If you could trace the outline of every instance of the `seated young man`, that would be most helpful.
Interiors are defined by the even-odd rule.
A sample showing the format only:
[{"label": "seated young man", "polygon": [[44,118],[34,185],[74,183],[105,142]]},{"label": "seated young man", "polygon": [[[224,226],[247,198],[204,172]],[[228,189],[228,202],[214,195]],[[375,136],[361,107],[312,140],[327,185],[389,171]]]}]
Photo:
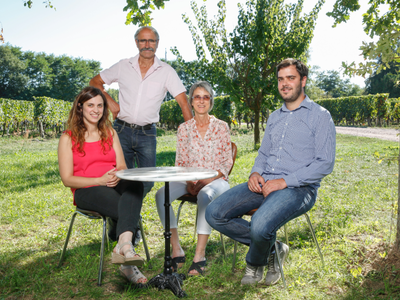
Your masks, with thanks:
[{"label": "seated young man", "polygon": [[[277,67],[278,90],[285,103],[270,115],[264,137],[248,181],[233,188],[221,195],[208,206],[206,212],[206,220],[215,229],[241,243],[249,246],[246,258],[247,266],[241,284],[253,284],[262,281],[265,266],[269,265],[265,281],[268,286],[277,283],[281,276],[276,256],[277,252],[283,264],[290,248],[282,242],[278,242],[279,249],[275,249],[276,231],[287,222],[309,211],[313,206],[316,200],[318,188],[323,177],[331,173],[334,167],[336,138],[335,127],[329,112],[311,100],[304,92],[308,74],[308,68],[299,60],[289,58],[282,61]],[[258,209],[252,217],[251,223],[240,217],[252,209]]]}]

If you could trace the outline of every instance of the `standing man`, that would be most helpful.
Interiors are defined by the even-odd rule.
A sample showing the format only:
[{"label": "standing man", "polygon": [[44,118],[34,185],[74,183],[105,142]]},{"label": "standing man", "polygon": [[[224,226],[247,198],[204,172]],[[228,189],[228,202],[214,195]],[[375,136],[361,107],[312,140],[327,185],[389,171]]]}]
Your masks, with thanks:
[{"label": "standing man", "polygon": [[[127,167],[156,167],[156,128],[155,123],[159,121],[159,113],[161,105],[168,90],[180,105],[185,122],[192,118],[192,113],[186,97],[186,90],[174,69],[166,63],[159,60],[155,55],[158,46],[159,38],[158,32],[152,27],[145,26],[138,29],[134,37],[139,51],[138,55],[129,59],[124,59],[92,78],[90,85],[99,88],[105,95],[111,111],[115,119],[114,128],[117,132],[121,143]],[[105,84],[109,85],[114,82],[119,82],[119,105],[106,92],[103,86]],[[144,196],[150,191],[154,183],[144,183]]]},{"label": "standing man", "polygon": [[[254,284],[262,281],[264,268],[268,263],[268,270],[265,281],[268,286],[277,283],[281,276],[276,256],[278,252],[282,265],[290,249],[286,244],[278,241],[278,249],[275,249],[276,231],[287,222],[309,211],[313,206],[316,200],[317,190],[323,177],[331,173],[333,169],[335,157],[335,127],[329,112],[308,98],[304,91],[308,74],[308,68],[299,60],[289,58],[282,61],[277,67],[278,88],[280,94],[284,101],[282,107],[271,114],[268,120],[264,137],[248,181],[229,190],[210,203],[206,211],[206,220],[215,229],[235,240],[249,246],[246,258],[247,266],[241,284]],[[250,223],[240,217],[253,209],[258,209],[254,214]]]}]

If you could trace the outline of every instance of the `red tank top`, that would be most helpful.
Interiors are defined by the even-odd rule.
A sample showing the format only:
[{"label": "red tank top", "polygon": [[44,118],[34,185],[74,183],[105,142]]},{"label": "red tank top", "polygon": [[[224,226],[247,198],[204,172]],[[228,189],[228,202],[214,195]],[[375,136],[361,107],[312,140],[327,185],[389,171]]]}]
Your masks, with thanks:
[{"label": "red tank top", "polygon": [[[96,142],[86,142],[83,144],[83,148],[85,155],[83,153],[79,153],[75,147],[72,148],[73,156],[73,175],[83,177],[91,177],[91,178],[103,176],[106,172],[116,167],[116,155],[114,149],[106,144],[105,145],[105,151],[103,151],[101,144],[101,140]],[[72,193],[74,194],[76,189],[71,188]],[[110,136],[111,143],[112,145],[112,136]],[[75,142],[72,142],[74,147]],[[84,188],[90,187],[89,185]]]}]

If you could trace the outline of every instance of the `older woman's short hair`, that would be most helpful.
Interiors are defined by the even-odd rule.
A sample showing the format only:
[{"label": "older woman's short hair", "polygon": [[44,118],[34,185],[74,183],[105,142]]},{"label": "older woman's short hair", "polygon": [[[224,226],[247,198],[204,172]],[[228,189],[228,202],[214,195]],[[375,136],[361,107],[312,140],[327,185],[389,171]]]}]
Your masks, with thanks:
[{"label": "older woman's short hair", "polygon": [[134,39],[137,40],[138,36],[142,30],[146,29],[150,29],[155,35],[157,40],[159,40],[159,35],[157,31],[154,27],[150,26],[143,26],[139,28],[136,32],[134,36]]},{"label": "older woman's short hair", "polygon": [[214,104],[214,95],[213,90],[210,84],[206,81],[198,81],[192,85],[189,92],[189,102],[190,106],[192,106],[193,96],[194,91],[198,88],[202,88],[206,90],[210,95],[210,107],[208,111],[209,113],[212,109]]}]

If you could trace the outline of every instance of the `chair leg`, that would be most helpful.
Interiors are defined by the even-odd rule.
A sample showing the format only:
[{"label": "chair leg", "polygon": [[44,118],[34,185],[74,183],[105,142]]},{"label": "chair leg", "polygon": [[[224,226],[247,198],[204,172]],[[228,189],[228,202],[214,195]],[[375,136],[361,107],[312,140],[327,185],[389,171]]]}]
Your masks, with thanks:
[{"label": "chair leg", "polygon": [[194,230],[194,235],[193,240],[196,241],[197,229],[198,212],[198,207],[196,204],[196,216]]},{"label": "chair leg", "polygon": [[324,265],[324,261],[323,256],[320,249],[319,244],[316,237],[315,232],[313,228],[309,217],[307,213],[304,214],[304,215],[306,219],[310,229],[315,243],[321,260],[322,262],[323,267]]},{"label": "chair leg", "polygon": [[146,239],[145,234],[143,228],[142,218],[140,217],[139,223],[140,225],[140,229],[143,241],[143,244],[146,255],[147,261],[150,261],[150,256],[148,248]]},{"label": "chair leg", "polygon": [[181,201],[180,206],[179,204],[176,220],[177,218],[177,225],[179,224],[179,220],[182,207],[185,202],[186,201]]},{"label": "chair leg", "polygon": [[288,237],[286,224],[284,224],[284,231],[286,240],[286,244],[289,245]]},{"label": "chair leg", "polygon": [[220,237],[222,246],[223,256],[224,254],[224,259],[226,259],[226,252],[225,245],[223,237],[223,235],[224,234],[220,233]]},{"label": "chair leg", "polygon": [[66,249],[68,244],[72,229],[75,218],[77,214],[77,212],[75,211],[72,216],[70,223],[70,224],[67,235],[61,255],[58,266],[58,268],[61,267],[63,259],[65,255]]},{"label": "chair leg", "polygon": [[276,256],[277,258],[279,267],[281,275],[281,279],[282,278],[285,289],[287,288],[285,279],[283,270],[282,263],[279,256],[278,251],[278,243],[276,240],[275,245]]},{"label": "chair leg", "polygon": [[238,243],[237,241],[234,241],[234,251],[232,265],[232,272],[234,272],[236,260],[236,256]]},{"label": "chair leg", "polygon": [[101,246],[100,253],[100,259],[98,275],[98,281],[97,285],[100,286],[101,286],[102,276],[102,271],[104,258],[104,254],[105,242],[107,234],[107,222],[106,217],[102,217],[103,221],[103,230]]}]

